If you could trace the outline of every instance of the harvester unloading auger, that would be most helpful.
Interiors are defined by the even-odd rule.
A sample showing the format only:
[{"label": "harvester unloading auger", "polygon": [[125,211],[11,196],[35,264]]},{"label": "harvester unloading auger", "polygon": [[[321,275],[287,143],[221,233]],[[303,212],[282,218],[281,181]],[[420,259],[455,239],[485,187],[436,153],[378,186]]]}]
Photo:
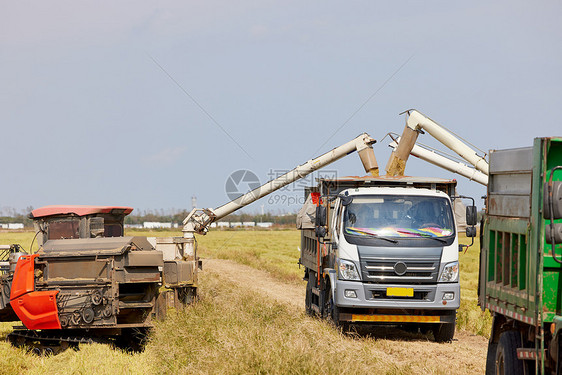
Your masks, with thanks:
[{"label": "harvester unloading auger", "polygon": [[[354,139],[316,158],[312,159],[281,176],[268,182],[249,192],[215,209],[193,209],[183,222],[184,228],[182,229],[185,239],[193,239],[195,233],[201,234],[205,234],[208,230],[210,224],[222,218],[287,185],[305,177],[314,171],[322,168],[340,159],[353,152],[357,151],[365,171],[373,176],[379,176],[379,169],[372,146],[376,141],[365,132]],[[189,243],[193,244],[193,240]]]},{"label": "harvester unloading auger", "polygon": [[[410,154],[428,162],[477,182],[486,186],[488,182],[489,166],[484,156],[480,155],[456,136],[451,133],[431,119],[414,109],[403,112],[408,114],[402,136],[393,141],[389,146],[394,148],[386,167],[387,176],[403,176],[405,171],[405,167]],[[473,167],[452,160],[429,149],[416,144],[417,138],[424,130],[448,148],[456,153],[463,159],[470,163]]]},{"label": "harvester unloading auger", "polygon": [[354,139],[297,167],[289,172],[216,209],[194,209],[184,220],[183,237],[153,238],[124,236],[124,217],[133,210],[128,207],[94,206],[48,206],[34,210],[30,215],[34,222],[39,249],[36,254],[25,254],[18,245],[0,247],[0,289],[0,321],[21,320],[23,326],[17,326],[8,338],[13,345],[31,347],[37,353],[56,353],[70,346],[88,342],[110,342],[126,348],[141,349],[153,319],[163,319],[171,299],[177,308],[196,297],[198,268],[202,265],[197,255],[194,233],[205,234],[211,223],[357,150],[366,172],[378,177],[378,167],[372,147],[376,141],[365,132]]}]

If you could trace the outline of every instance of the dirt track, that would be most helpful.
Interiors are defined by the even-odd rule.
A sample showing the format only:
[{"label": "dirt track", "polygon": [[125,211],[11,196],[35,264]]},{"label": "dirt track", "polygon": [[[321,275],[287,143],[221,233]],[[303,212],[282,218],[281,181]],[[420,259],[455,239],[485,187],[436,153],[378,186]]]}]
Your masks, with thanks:
[{"label": "dirt track", "polygon": [[[431,367],[431,363],[450,364],[449,373],[484,373],[487,345],[487,341],[484,337],[475,335],[462,331],[457,331],[453,342],[449,344],[438,344],[433,342],[425,335],[408,335],[401,331],[388,329],[376,334],[375,338],[384,344],[385,349],[382,355],[398,363],[405,363],[414,360],[427,361]],[[304,312],[304,303],[305,289],[304,282],[301,286],[282,282],[275,279],[266,272],[227,260],[211,259],[205,259],[203,268],[217,273],[234,283],[244,286],[295,309]]]}]

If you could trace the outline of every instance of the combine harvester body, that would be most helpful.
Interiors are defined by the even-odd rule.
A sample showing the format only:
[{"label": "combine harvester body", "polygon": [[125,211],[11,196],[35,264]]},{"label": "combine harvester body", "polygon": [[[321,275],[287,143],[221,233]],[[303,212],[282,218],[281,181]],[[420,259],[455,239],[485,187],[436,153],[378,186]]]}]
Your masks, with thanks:
[{"label": "combine harvester body", "polygon": [[168,303],[188,303],[196,295],[198,259],[195,252],[188,254],[183,251],[184,238],[150,239],[143,237],[123,237],[123,219],[133,209],[126,207],[73,206],[48,206],[32,211],[39,249],[36,254],[23,254],[19,246],[4,247],[4,259],[0,284],[3,292],[0,301],[0,319],[4,321],[20,320],[23,325],[9,334],[10,341],[17,346],[28,345],[38,352],[55,353],[69,346],[85,342],[112,342],[121,347],[136,350],[141,349],[153,319],[164,319]]}]

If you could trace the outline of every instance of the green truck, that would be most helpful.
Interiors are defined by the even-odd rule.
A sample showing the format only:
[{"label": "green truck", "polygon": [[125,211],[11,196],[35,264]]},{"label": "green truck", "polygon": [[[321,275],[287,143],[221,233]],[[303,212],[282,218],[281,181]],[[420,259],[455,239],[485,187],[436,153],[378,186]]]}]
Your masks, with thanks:
[{"label": "green truck", "polygon": [[489,156],[490,166],[486,208],[481,223],[480,241],[481,245],[479,285],[478,295],[480,308],[489,310],[494,318],[488,348],[486,374],[532,374],[561,373],[562,365],[562,256],[562,138],[536,138],[532,147],[492,151]]}]

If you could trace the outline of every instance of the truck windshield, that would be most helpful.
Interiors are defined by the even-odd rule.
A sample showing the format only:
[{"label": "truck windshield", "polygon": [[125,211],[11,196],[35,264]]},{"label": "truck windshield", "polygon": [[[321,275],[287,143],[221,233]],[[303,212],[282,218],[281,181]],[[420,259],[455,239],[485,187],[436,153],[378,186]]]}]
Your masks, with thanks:
[{"label": "truck windshield", "polygon": [[354,196],[352,203],[347,206],[344,215],[344,230],[345,234],[360,236],[389,238],[390,237],[412,238],[417,237],[435,238],[448,237],[454,234],[454,223],[452,211],[449,201],[443,197],[386,195],[384,196]]}]

